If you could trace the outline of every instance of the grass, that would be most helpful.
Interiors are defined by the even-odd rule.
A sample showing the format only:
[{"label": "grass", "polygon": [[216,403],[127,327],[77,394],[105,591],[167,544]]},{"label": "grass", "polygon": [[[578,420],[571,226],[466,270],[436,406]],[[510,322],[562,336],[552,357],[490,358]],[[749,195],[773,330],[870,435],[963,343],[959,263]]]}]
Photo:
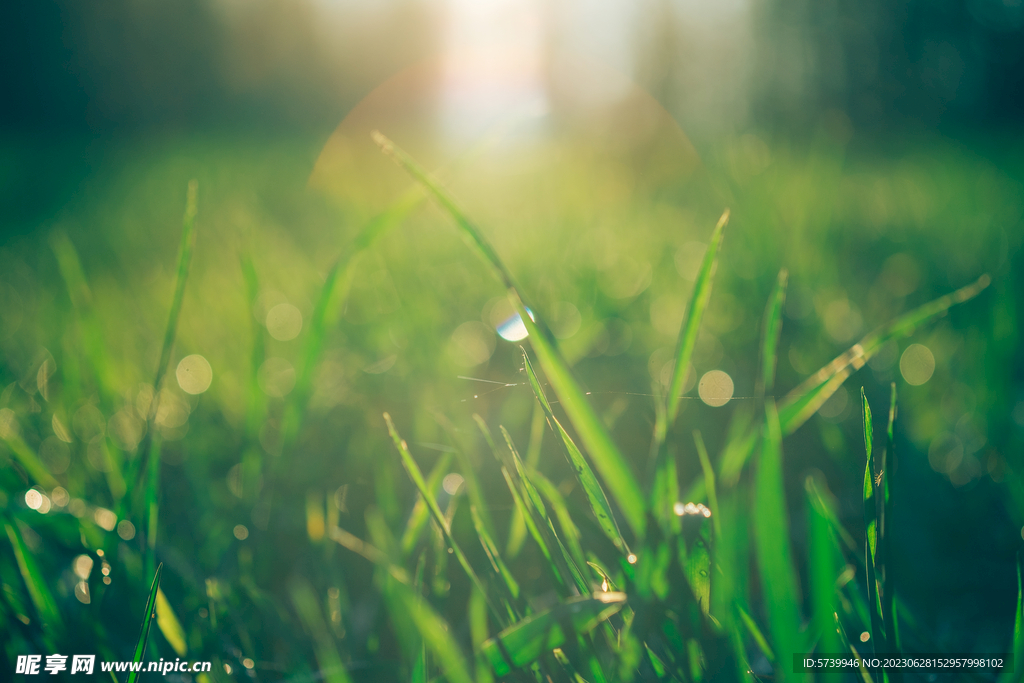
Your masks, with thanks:
[{"label": "grass", "polygon": [[[808,298],[803,256],[774,261],[770,248],[758,256],[760,279],[738,279],[733,254],[751,250],[751,188],[715,223],[716,208],[690,237],[708,245],[694,260],[693,285],[680,283],[672,263],[653,261],[649,290],[616,299],[601,288],[627,261],[598,268],[589,253],[560,265],[547,253],[524,259],[520,243],[472,218],[474,199],[462,186],[464,202],[394,143],[377,133],[374,139],[407,175],[409,186],[382,213],[348,216],[354,235],[340,257],[302,264],[288,248],[266,255],[256,240],[234,261],[213,227],[226,217],[215,201],[198,213],[192,186],[176,264],[158,278],[130,330],[145,330],[146,363],[118,350],[126,343],[109,323],[130,308],[111,305],[112,286],[75,233],[59,232],[51,239],[55,275],[65,286],[46,318],[74,323],[49,342],[58,370],[41,363],[19,372],[13,345],[5,345],[1,423],[6,548],[0,555],[0,625],[8,658],[28,652],[93,652],[111,659],[178,656],[215,661],[211,680],[295,680],[605,681],[809,680],[790,666],[794,652],[925,652],[950,648],[928,624],[932,605],[917,599],[901,543],[915,523],[913,491],[900,485],[900,470],[928,457],[928,416],[962,383],[941,358],[955,332],[968,347],[985,322],[970,311],[1005,305],[1005,272],[954,290],[944,280],[894,304],[849,282],[843,301],[887,322],[817,371],[801,362],[812,347],[822,359],[839,341],[798,311]],[[876,362],[911,337],[936,350],[935,379],[901,389],[899,424],[893,366]],[[206,353],[216,369],[212,391],[196,399],[179,393],[167,373],[175,357]],[[300,304],[305,335],[294,342],[273,338],[262,323],[268,293]],[[725,366],[737,384],[727,409],[703,406],[687,376]],[[501,342],[466,309],[516,311],[528,334],[520,346]],[[287,359],[295,387],[283,397],[267,391],[267,358]],[[321,272],[296,296],[282,276],[305,268]],[[612,357],[591,350],[611,347],[623,325],[633,334],[630,351]],[[883,440],[871,424],[886,387],[888,419]],[[521,239],[555,252],[562,236],[554,232]],[[1015,636],[1005,629],[1005,647],[1020,650],[1019,571]],[[859,384],[860,409],[834,407]],[[673,325],[662,324],[652,313],[675,301]],[[580,332],[566,336],[566,310],[580,316]],[[862,674],[876,681],[900,681],[896,670]],[[402,305],[388,312],[387,288],[398,290]],[[729,306],[746,310],[740,324],[729,327]],[[491,359],[458,366],[483,347]],[[456,372],[493,383],[453,383]],[[853,416],[860,417],[862,446],[852,439]],[[448,241],[448,223],[471,253]],[[83,555],[95,570],[75,574]],[[24,504],[31,490],[46,508]],[[235,269],[231,288],[216,277]],[[184,410],[188,434],[172,418]],[[121,424],[140,425],[128,441]],[[442,210],[425,214],[424,197]],[[815,305],[829,321],[828,300]]]}]

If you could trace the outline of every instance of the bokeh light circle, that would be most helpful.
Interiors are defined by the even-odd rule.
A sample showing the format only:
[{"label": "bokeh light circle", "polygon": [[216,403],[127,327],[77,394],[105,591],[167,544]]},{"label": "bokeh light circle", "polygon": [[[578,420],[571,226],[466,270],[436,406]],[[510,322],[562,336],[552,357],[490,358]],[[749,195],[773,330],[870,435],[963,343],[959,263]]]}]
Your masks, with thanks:
[{"label": "bokeh light circle", "polygon": [[935,368],[935,359],[930,349],[922,344],[910,344],[901,356],[899,365],[901,374],[907,383],[914,386],[918,386],[927,382],[933,375]]},{"label": "bokeh light circle", "polygon": [[201,394],[208,390],[212,382],[213,375],[211,365],[202,355],[194,354],[185,357],[179,363],[176,370],[176,378],[181,389],[187,393],[195,395]]}]

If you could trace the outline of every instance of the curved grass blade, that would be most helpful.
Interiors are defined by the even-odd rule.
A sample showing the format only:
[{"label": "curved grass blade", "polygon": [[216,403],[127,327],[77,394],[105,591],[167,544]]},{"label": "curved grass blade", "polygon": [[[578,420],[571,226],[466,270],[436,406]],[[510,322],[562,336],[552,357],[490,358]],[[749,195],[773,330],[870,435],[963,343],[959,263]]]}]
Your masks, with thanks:
[{"label": "curved grass blade", "polygon": [[[435,521],[441,529],[450,548],[458,561],[476,587],[486,596],[486,590],[451,533],[449,522],[441,510],[432,492],[428,487],[419,468],[411,454],[405,441],[397,432],[389,414],[383,413],[390,434],[401,457],[403,465],[414,483],[418,489]],[[496,618],[501,619],[500,612],[488,601],[490,607]]]},{"label": "curved grass blade", "polygon": [[448,192],[407,154],[379,132],[374,130],[372,137],[377,144],[427,190],[452,217],[463,239],[474,253],[489,266],[492,272],[505,288],[512,303],[527,329],[531,345],[543,370],[599,472],[619,505],[632,531],[639,537],[643,536],[646,521],[643,495],[630,466],[621,453],[573,375],[553,338],[539,317],[536,323],[529,313],[514,279],[494,249],[479,229],[466,215]]},{"label": "curved grass blade", "polygon": [[865,524],[865,563],[871,627],[871,648],[877,653],[879,648],[875,643],[886,643],[885,626],[882,617],[876,570],[876,557],[878,542],[876,486],[874,475],[873,438],[873,430],[871,410],[862,386],[861,395],[864,442],[867,456],[865,468],[863,488],[863,505]]},{"label": "curved grass blade", "polygon": [[709,458],[706,448],[699,430],[695,430],[693,434],[696,448],[701,465],[705,483],[705,489],[708,501],[708,506],[712,513],[712,521],[715,532],[715,539],[722,538],[721,521],[719,515],[719,510],[714,471]]},{"label": "curved grass blade", "polygon": [[718,253],[722,241],[724,228],[727,224],[731,213],[727,208],[719,219],[712,233],[699,270],[677,341],[675,357],[675,364],[666,399],[666,430],[676,419],[690,362],[696,343],[701,321],[710,299],[712,284],[717,265]]},{"label": "curved grass blade", "polygon": [[[415,547],[430,515],[430,511],[424,498],[419,496],[412,510],[400,543],[403,556],[408,556]],[[431,491],[436,491],[447,471],[452,458],[452,452],[444,452],[435,464],[426,481],[427,488]]]},{"label": "curved grass blade", "polygon": [[1016,557],[1016,569],[1018,593],[1015,611],[1015,618],[1012,644],[1014,661],[1016,667],[1015,671],[1006,671],[999,677],[999,683],[1019,683],[1024,677],[1024,667],[1021,667],[1021,662],[1024,657],[1024,583],[1022,583],[1022,567],[1024,567],[1024,555],[1019,550]]},{"label": "curved grass blade", "polygon": [[[890,527],[892,519],[893,496],[891,491],[892,474],[895,470],[895,458],[894,435],[897,412],[897,395],[895,382],[891,383],[890,404],[886,434],[886,447],[882,454],[878,478],[880,482],[880,509],[878,530],[879,538],[877,565],[881,574],[881,616],[886,628],[886,638],[887,654],[898,656],[901,650],[896,602],[895,577],[890,561],[891,555],[891,538]],[[890,683],[903,683],[902,669],[890,668],[887,672]]]},{"label": "curved grass blade", "polygon": [[581,568],[587,565],[580,542],[580,532],[570,514],[564,498],[554,484],[538,471],[532,471],[529,475],[532,482],[551,506],[559,523],[565,543],[576,565]]},{"label": "curved grass blade", "polygon": [[566,641],[566,634],[562,624],[571,626],[570,637],[585,634],[621,609],[626,604],[626,595],[622,593],[597,593],[567,600],[553,608],[529,617],[511,626],[483,644],[481,652],[499,678],[507,675],[515,669],[527,666],[535,661],[544,653],[562,646]]},{"label": "curved grass blade", "polygon": [[[487,609],[483,595],[474,589],[469,596],[468,613],[469,628],[474,652],[479,653],[483,651],[483,646],[488,636]],[[489,662],[481,655],[476,656],[476,683],[493,683],[493,673]]]},{"label": "curved grass blade", "polygon": [[469,667],[458,644],[450,633],[449,626],[420,595],[416,594],[406,585],[396,582],[390,582],[387,589],[392,595],[394,603],[402,606],[420,635],[424,644],[431,652],[435,661],[440,664],[449,683],[473,683]]},{"label": "curved grass blade", "polygon": [[9,448],[30,478],[39,485],[49,489],[59,486],[58,481],[54,478],[35,452],[27,445],[21,437],[13,414],[9,414],[9,417],[0,416],[0,419],[11,420],[0,424],[0,436],[7,444]]},{"label": "curved grass blade", "polygon": [[795,577],[797,576],[791,557],[782,466],[781,428],[773,399],[765,398],[766,415],[765,434],[762,444],[755,481],[755,497],[754,520],[755,544],[763,591],[768,605],[769,629],[776,652],[780,654],[780,666],[775,668],[776,680],[787,678],[789,673],[782,664],[790,654],[802,651],[800,631],[799,595]]},{"label": "curved grass blade", "polygon": [[554,415],[542,387],[525,350],[521,348],[523,360],[530,384],[543,410],[550,427],[559,437],[565,454],[583,489],[601,529],[616,546],[629,553],[628,546],[622,536],[607,497],[596,476],[574,442]]},{"label": "curved grass blade", "polygon": [[496,575],[501,578],[508,593],[510,604],[519,598],[520,588],[517,582],[503,561],[493,540],[488,533],[477,510],[476,506],[471,504],[470,511],[474,526],[482,545]]},{"label": "curved grass blade", "polygon": [[4,526],[14,552],[17,565],[37,613],[43,624],[59,633],[63,631],[63,623],[54,598],[42,574],[39,569],[31,552],[25,543],[15,521],[5,519]]},{"label": "curved grass blade", "polygon": [[771,394],[774,388],[774,384],[777,361],[778,344],[782,326],[782,313],[785,302],[788,279],[788,271],[784,268],[779,271],[776,286],[766,306],[762,329],[761,362],[761,371],[758,381],[757,394],[762,397],[766,394]]},{"label": "curved grass blade", "polygon": [[[150,593],[146,605],[146,610],[142,624],[140,635],[133,653],[132,663],[141,663],[144,659],[150,631],[153,620],[156,616],[156,606],[160,580],[162,572],[162,562],[156,567]],[[134,683],[138,680],[140,672],[133,670],[126,679],[127,683]]]},{"label": "curved grass blade", "polygon": [[862,367],[886,342],[912,334],[919,326],[946,313],[952,306],[966,301],[976,296],[990,284],[991,278],[987,273],[971,284],[921,306],[899,317],[869,334],[791,391],[781,403],[779,411],[784,434],[790,434],[814,414],[852,372]]},{"label": "curved grass blade", "polygon": [[[314,640],[314,650],[317,662],[320,668],[319,675],[327,683],[350,683],[351,679],[348,675],[323,614],[318,599],[311,586],[304,580],[296,580],[289,587],[293,603],[306,629]],[[392,585],[403,585],[393,581]]]},{"label": "curved grass blade", "polygon": [[834,623],[837,610],[835,605],[836,579],[840,572],[840,559],[831,535],[830,522],[811,476],[805,481],[808,503],[809,549],[809,577],[812,612],[812,623],[814,630],[820,633],[817,650],[818,653],[839,653],[843,651]]}]

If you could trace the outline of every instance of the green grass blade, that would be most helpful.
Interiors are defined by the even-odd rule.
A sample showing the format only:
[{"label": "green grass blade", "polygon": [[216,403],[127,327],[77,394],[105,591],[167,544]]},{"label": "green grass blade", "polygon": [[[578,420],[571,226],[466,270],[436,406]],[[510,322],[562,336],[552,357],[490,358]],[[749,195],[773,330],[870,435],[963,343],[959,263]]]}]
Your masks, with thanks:
[{"label": "green grass blade", "polygon": [[524,499],[528,499],[538,516],[537,525],[540,532],[544,537],[547,545],[552,551],[552,557],[565,586],[575,586],[576,592],[585,594],[590,591],[589,584],[580,566],[574,561],[573,557],[565,547],[557,533],[553,522],[548,514],[542,498],[524,465],[512,440],[510,435],[504,427],[500,427],[508,448],[524,494]]},{"label": "green grass blade", "polygon": [[[886,434],[886,448],[882,454],[879,473],[881,502],[878,528],[879,534],[878,559],[877,564],[881,573],[881,606],[882,620],[886,627],[886,639],[887,654],[899,655],[901,651],[896,600],[895,578],[891,561],[891,532],[893,497],[891,489],[892,483],[892,474],[895,470],[895,449],[894,440],[897,411],[897,395],[895,382],[891,383],[890,404]],[[902,670],[893,667],[887,673],[891,683],[903,683]]]},{"label": "green grass blade", "polygon": [[567,600],[553,608],[529,617],[511,626],[483,644],[481,653],[490,663],[495,675],[499,677],[506,676],[515,669],[527,666],[535,661],[543,654],[561,646],[566,642],[566,635],[563,629],[563,623],[572,627],[571,637],[588,633],[605,620],[622,609],[626,602],[626,595],[622,593],[600,593],[593,596],[581,596]]},{"label": "green grass blade", "polygon": [[5,529],[12,546],[19,571],[25,584],[36,611],[44,625],[55,630],[58,634],[63,631],[63,624],[54,598],[42,574],[39,569],[31,552],[25,543],[15,521],[7,519],[4,523]]},{"label": "green grass blade", "polygon": [[160,437],[154,425],[159,406],[159,395],[170,362],[183,303],[186,283],[189,275],[196,239],[197,194],[199,185],[194,179],[188,183],[187,199],[177,263],[175,288],[164,334],[160,356],[153,383],[154,393],[149,410],[148,420],[149,426],[140,451],[145,457],[139,462],[145,481],[144,527],[147,531],[147,546],[146,565],[147,571],[151,571],[155,563],[155,550],[157,523],[157,497],[159,481],[159,465]]},{"label": "green grass blade", "polygon": [[0,436],[6,443],[29,477],[36,483],[48,489],[52,489],[59,484],[33,450],[24,442],[19,433],[19,429],[13,412],[5,409],[6,414],[0,414]]},{"label": "green grass blade", "polygon": [[475,505],[471,505],[470,510],[475,529],[488,558],[496,575],[500,577],[509,594],[510,601],[518,600],[520,593],[520,587],[501,557],[496,545],[486,529]]},{"label": "green grass blade", "polygon": [[64,282],[81,327],[84,349],[97,383],[97,388],[104,397],[108,397],[112,383],[109,356],[100,323],[96,316],[91,292],[76,249],[68,236],[60,231],[51,234],[50,243],[58,264],[58,268]]},{"label": "green grass blade", "polygon": [[882,619],[881,604],[878,587],[876,563],[878,540],[876,485],[874,474],[873,439],[873,428],[871,410],[862,387],[861,396],[864,440],[867,457],[865,468],[863,488],[863,505],[865,525],[865,563],[871,627],[871,649],[877,653],[886,642],[885,625]]},{"label": "green grass blade", "polygon": [[608,499],[595,474],[574,442],[554,415],[542,387],[525,350],[522,348],[522,355],[529,382],[544,412],[550,427],[557,435],[569,462],[581,485],[601,529],[616,546],[622,549],[628,554],[629,550],[616,521]]},{"label": "green grass blade", "polygon": [[[139,663],[144,660],[151,627],[156,614],[156,606],[160,580],[162,572],[162,563],[156,567],[150,592],[146,605],[146,611],[142,623],[140,634],[133,653],[132,662]],[[132,671],[127,678],[127,683],[134,683],[139,679],[140,671]]]},{"label": "green grass blade", "polygon": [[[414,549],[431,514],[424,497],[419,496],[411,512],[400,544],[403,556],[408,556]],[[443,478],[447,472],[453,455],[451,452],[444,452],[432,469],[426,481],[427,488],[431,491],[436,491],[441,484]]]},{"label": "green grass blade", "polygon": [[944,314],[953,306],[975,297],[989,285],[991,278],[987,273],[971,284],[925,304],[899,317],[869,334],[791,391],[781,403],[779,411],[784,434],[790,434],[810,418],[853,371],[860,368],[888,341],[908,336],[922,325]]},{"label": "green grass blade", "polygon": [[731,214],[727,208],[719,219],[713,231],[701,264],[678,336],[675,355],[675,364],[666,399],[666,429],[674,422],[677,416],[687,373],[696,343],[701,321],[710,299],[712,284],[717,264],[718,255],[725,228]]},{"label": "green grass blade", "polygon": [[708,506],[712,513],[712,521],[716,539],[721,538],[722,532],[714,470],[700,432],[696,429],[693,434],[696,448],[701,465],[705,483],[705,489],[708,501]]},{"label": "green grass blade", "polygon": [[765,434],[762,444],[755,482],[754,533],[762,586],[768,608],[769,629],[780,664],[775,670],[776,680],[788,678],[790,674],[784,665],[794,653],[801,651],[799,599],[795,568],[792,561],[789,537],[782,464],[781,428],[773,399],[765,398],[766,417]]},{"label": "green grass blade", "polygon": [[325,619],[318,599],[311,586],[303,578],[292,582],[289,586],[292,602],[306,630],[314,641],[314,652],[320,669],[318,673],[326,683],[351,683],[349,677]]},{"label": "green grass blade", "polygon": [[538,316],[536,323],[528,312],[514,279],[493,248],[475,224],[471,222],[449,193],[407,154],[379,132],[374,131],[373,136],[378,145],[424,187],[453,218],[465,242],[485,263],[506,289],[512,303],[527,329],[531,345],[536,353],[540,365],[582,441],[587,451],[615,499],[634,534],[642,538],[646,522],[644,497],[631,468],[614,442],[579,385],[549,332]]},{"label": "green grass blade", "polygon": [[423,642],[433,655],[436,662],[440,664],[445,676],[450,683],[473,683],[469,667],[458,644],[450,633],[449,625],[430,606],[425,600],[403,584],[392,581],[387,588],[397,598],[396,602],[402,605],[422,638]]},{"label": "green grass blade", "polygon": [[775,373],[777,362],[778,344],[782,326],[782,315],[785,302],[788,279],[788,271],[784,268],[779,272],[775,289],[769,299],[765,312],[762,326],[761,371],[758,380],[758,395],[771,394],[774,388]]},{"label": "green grass blade", "polygon": [[758,648],[769,662],[774,663],[776,662],[775,654],[759,626],[750,614],[741,607],[737,606],[737,611],[745,627]]},{"label": "green grass blade", "polygon": [[812,612],[812,622],[813,630],[821,634],[818,642],[817,653],[839,653],[844,650],[836,631],[834,614],[838,611],[835,605],[836,579],[840,572],[841,559],[831,536],[830,522],[812,478],[808,477],[805,483],[808,501],[809,551],[809,577]]},{"label": "green grass blade", "polygon": [[494,679],[492,669],[486,658],[480,655],[483,649],[484,644],[488,638],[487,608],[484,596],[474,589],[470,596],[468,608],[468,618],[470,634],[474,652],[478,653],[476,657],[476,683],[492,683]]},{"label": "green grass blade", "polygon": [[[428,488],[426,482],[405,441],[396,430],[389,414],[383,413],[390,434],[401,457],[403,465],[419,491],[435,521],[441,529],[449,546],[457,560],[476,587],[487,596],[485,588],[451,533],[449,522],[440,509],[432,490]],[[497,618],[501,618],[494,605],[489,603],[490,608]]]},{"label": "green grass blade", "polygon": [[538,471],[533,471],[528,474],[532,482],[551,506],[562,532],[560,538],[563,538],[571,556],[577,567],[585,567],[587,563],[580,542],[580,532],[572,518],[564,498],[554,484]]}]

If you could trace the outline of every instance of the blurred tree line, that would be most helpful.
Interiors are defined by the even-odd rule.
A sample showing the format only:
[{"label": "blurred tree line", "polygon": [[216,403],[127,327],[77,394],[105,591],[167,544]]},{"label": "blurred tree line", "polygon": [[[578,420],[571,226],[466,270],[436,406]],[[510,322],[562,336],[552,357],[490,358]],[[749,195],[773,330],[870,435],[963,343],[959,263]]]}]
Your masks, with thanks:
[{"label": "blurred tree line", "polygon": [[[0,125],[6,131],[99,131],[220,126],[286,127],[329,131],[373,86],[411,62],[438,52],[447,4],[420,0],[368,2],[189,0],[170,4],[119,0],[101,3],[11,1],[5,4],[0,21],[0,67],[5,96],[0,101]],[[827,108],[844,111],[859,132],[890,132],[919,127],[970,130],[1017,125],[1024,114],[1024,8],[1023,0],[737,0],[712,6],[690,0],[645,0],[612,12],[633,14],[625,29],[633,54],[632,72],[690,129],[705,120],[797,131]],[[543,16],[566,16],[583,31],[615,2],[587,9],[562,0],[537,4]],[[592,41],[593,58],[604,59],[601,44]],[[552,40],[560,40],[557,27],[547,29]]]}]

